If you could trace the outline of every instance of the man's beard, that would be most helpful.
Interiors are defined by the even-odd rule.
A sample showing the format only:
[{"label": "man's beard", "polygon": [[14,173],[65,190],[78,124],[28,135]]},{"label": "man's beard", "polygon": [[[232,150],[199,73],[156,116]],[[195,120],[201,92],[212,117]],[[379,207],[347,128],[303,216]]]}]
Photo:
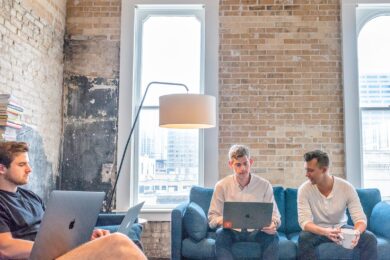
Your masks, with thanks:
[{"label": "man's beard", "polygon": [[11,183],[17,186],[24,185],[28,183],[28,178],[29,178],[27,175],[27,179],[25,179],[19,180],[15,178],[10,175],[6,174],[5,176],[5,180],[6,180]]}]

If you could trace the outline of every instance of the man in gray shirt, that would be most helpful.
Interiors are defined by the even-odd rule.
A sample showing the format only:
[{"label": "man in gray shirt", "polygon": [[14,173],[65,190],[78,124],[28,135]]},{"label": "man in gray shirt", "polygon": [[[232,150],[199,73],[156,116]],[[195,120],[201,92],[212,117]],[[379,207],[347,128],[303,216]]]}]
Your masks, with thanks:
[{"label": "man in gray shirt", "polygon": [[359,198],[355,189],[352,185],[343,179],[333,176],[329,174],[329,158],[327,153],[318,150],[309,152],[304,155],[306,176],[309,180],[302,184],[298,190],[298,221],[303,231],[300,234],[298,242],[298,259],[316,259],[315,251],[317,246],[326,242],[334,242],[340,245],[340,227],[347,227],[347,221],[346,208],[348,208],[354,224],[353,228],[355,232],[355,238],[352,243],[353,250],[360,250],[360,259],[377,259],[377,242],[375,236],[370,232],[366,230],[367,224],[367,219],[363,211]]},{"label": "man in gray shirt", "polygon": [[[280,224],[280,215],[274,199],[272,186],[268,181],[249,172],[254,160],[250,158],[249,150],[246,146],[240,145],[233,145],[229,151],[229,167],[232,169],[234,174],[226,177],[218,182],[215,187],[208,214],[209,224],[211,228],[218,228],[216,235],[216,255],[218,259],[228,260],[233,258],[231,250],[233,243],[239,241],[248,241],[257,242],[261,248],[262,255],[262,259],[278,259],[278,242],[277,229]],[[237,230],[222,228],[223,220],[223,206],[225,201],[242,202],[273,202],[273,209],[272,220],[269,226],[259,230],[249,231],[251,230]]]}]

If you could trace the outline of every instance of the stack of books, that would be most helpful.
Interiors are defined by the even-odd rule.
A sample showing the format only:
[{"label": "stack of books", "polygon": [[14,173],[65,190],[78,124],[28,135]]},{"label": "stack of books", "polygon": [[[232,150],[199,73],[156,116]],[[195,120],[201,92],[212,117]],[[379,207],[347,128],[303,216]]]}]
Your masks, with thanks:
[{"label": "stack of books", "polygon": [[21,116],[24,110],[15,100],[10,94],[0,94],[0,140],[4,140],[11,141],[16,140],[18,130],[22,128]]}]

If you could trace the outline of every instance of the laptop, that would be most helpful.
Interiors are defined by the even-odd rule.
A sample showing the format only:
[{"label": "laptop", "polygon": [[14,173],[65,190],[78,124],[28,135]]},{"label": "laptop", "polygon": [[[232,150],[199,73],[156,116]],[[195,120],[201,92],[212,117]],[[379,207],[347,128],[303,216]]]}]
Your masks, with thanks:
[{"label": "laptop", "polygon": [[126,214],[119,227],[117,231],[123,234],[128,235],[132,227],[132,225],[138,217],[139,213],[141,209],[144,204],[144,202],[142,202],[130,208],[129,209]]},{"label": "laptop", "polygon": [[224,202],[223,215],[223,228],[242,229],[262,229],[262,228],[270,225],[272,220],[273,203],[252,202]]},{"label": "laptop", "polygon": [[66,253],[80,245],[90,240],[91,235],[100,211],[104,197],[104,192],[63,191],[53,191],[51,195],[30,255],[30,260],[52,260]]}]

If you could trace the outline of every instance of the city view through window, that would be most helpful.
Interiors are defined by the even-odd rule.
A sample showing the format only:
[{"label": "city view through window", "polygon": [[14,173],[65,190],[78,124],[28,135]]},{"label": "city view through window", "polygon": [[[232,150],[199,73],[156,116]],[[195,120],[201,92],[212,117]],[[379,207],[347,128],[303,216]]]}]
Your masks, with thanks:
[{"label": "city view through window", "polygon": [[140,134],[139,169],[138,191],[139,201],[145,201],[151,205],[172,204],[177,204],[187,199],[191,186],[198,184],[199,161],[198,159],[199,151],[198,142],[199,144],[198,130],[166,129],[158,127],[158,111],[144,111],[144,113],[149,115],[141,118],[155,118],[156,120],[147,121],[143,120],[141,128],[145,130]]},{"label": "city view through window", "polygon": [[[145,206],[151,208],[159,208],[170,207],[187,199],[191,186],[199,184],[201,164],[199,159],[202,134],[201,130],[185,129],[167,129],[159,127],[159,113],[158,100],[159,96],[174,93],[185,93],[185,89],[177,86],[151,86],[146,97],[139,119],[139,127],[137,133],[135,161],[136,185],[134,192],[138,202],[145,201]],[[203,51],[202,7],[191,9],[181,7],[174,10],[165,9],[156,11],[156,8],[149,10],[140,8],[139,12],[145,12],[138,20],[141,25],[136,36],[139,51],[138,63],[140,68],[136,72],[139,76],[140,81],[138,94],[141,98],[148,83],[152,81],[160,81],[186,84],[190,93],[202,93],[203,89]]]},{"label": "city view through window", "polygon": [[369,21],[362,29],[358,38],[359,85],[362,133],[363,175],[363,186],[366,188],[379,188],[383,198],[390,198],[390,97],[390,67],[389,63],[390,57],[390,33],[388,29],[390,26],[390,16],[380,16]]}]

